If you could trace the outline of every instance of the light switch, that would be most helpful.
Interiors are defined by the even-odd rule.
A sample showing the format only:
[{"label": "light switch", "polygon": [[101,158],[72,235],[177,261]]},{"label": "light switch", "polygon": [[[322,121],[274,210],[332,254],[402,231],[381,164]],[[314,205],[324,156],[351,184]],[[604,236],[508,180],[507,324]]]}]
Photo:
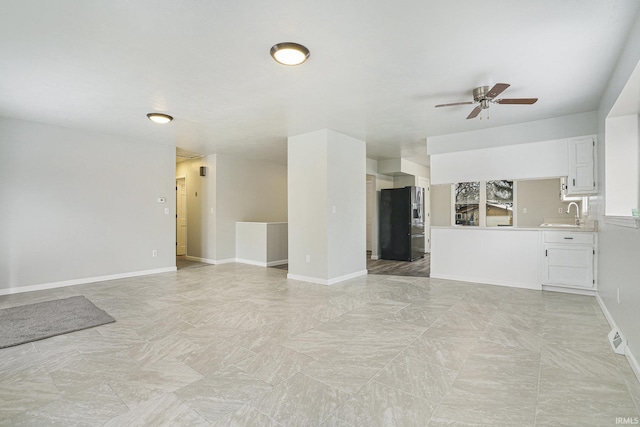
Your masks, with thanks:
[{"label": "light switch", "polygon": [[522,211],[523,214],[527,214],[528,210],[527,212],[527,208],[523,208]]},{"label": "light switch", "polygon": [[165,215],[169,215],[170,213],[170,208],[166,208],[164,209]]}]

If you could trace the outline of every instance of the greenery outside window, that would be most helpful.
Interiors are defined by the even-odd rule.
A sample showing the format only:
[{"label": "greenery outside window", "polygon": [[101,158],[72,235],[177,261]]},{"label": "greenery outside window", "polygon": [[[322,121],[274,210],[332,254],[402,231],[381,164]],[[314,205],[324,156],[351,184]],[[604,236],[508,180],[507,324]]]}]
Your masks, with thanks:
[{"label": "greenery outside window", "polygon": [[454,185],[455,195],[455,225],[472,226],[479,226],[480,218],[480,182],[463,182]]},{"label": "greenery outside window", "polygon": [[513,226],[513,215],[514,185],[513,181],[502,180],[486,181],[486,227],[501,226]]}]

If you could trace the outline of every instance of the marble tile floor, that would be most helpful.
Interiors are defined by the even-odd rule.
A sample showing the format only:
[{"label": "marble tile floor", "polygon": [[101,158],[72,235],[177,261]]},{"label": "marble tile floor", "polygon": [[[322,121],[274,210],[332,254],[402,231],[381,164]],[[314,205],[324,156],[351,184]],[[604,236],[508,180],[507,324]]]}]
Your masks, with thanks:
[{"label": "marble tile floor", "polygon": [[612,353],[606,339],[609,328],[596,300],[589,297],[415,277],[370,275],[328,287],[286,279],[286,271],[238,264],[204,265],[186,263],[176,272],[0,297],[0,308],[82,294],[117,319],[116,323],[0,350],[0,426],[158,426],[162,425],[205,426],[592,426],[616,425],[616,418],[640,417],[640,386],[625,358]]}]

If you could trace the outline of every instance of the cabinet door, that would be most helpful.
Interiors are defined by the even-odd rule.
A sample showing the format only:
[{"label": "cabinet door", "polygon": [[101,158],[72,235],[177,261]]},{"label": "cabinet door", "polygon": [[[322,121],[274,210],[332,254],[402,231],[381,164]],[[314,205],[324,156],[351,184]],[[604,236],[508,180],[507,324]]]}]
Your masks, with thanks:
[{"label": "cabinet door", "polygon": [[545,250],[544,265],[544,284],[567,285],[588,288],[593,288],[594,284],[593,267],[593,246],[577,245],[548,244],[544,246]]},{"label": "cabinet door", "polygon": [[595,147],[595,139],[592,137],[586,137],[584,138],[578,138],[569,140],[569,156],[570,164],[569,170],[568,189],[567,194],[587,194],[596,192],[595,177],[594,157]]}]

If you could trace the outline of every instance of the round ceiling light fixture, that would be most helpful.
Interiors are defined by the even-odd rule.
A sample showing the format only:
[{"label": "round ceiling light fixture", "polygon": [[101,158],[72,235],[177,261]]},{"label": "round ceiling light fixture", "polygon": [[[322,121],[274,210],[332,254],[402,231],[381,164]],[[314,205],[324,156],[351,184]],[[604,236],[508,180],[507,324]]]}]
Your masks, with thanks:
[{"label": "round ceiling light fixture", "polygon": [[148,113],[147,115],[148,119],[156,123],[161,124],[165,124],[171,122],[173,119],[173,117],[169,115],[160,113]]},{"label": "round ceiling light fixture", "polygon": [[281,64],[291,66],[299,65],[306,61],[310,55],[310,51],[304,46],[297,43],[289,42],[283,42],[275,45],[271,48],[270,53],[274,60]]}]

